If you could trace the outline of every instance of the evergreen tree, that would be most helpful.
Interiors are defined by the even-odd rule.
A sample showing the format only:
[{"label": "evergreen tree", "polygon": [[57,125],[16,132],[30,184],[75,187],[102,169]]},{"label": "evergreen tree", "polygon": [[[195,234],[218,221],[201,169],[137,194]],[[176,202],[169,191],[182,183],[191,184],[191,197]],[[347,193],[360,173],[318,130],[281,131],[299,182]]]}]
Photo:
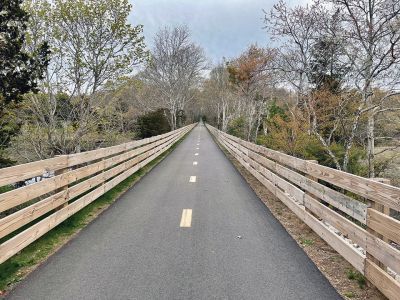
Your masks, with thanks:
[{"label": "evergreen tree", "polygon": [[326,89],[335,94],[339,92],[345,75],[349,68],[340,59],[343,54],[343,50],[342,46],[339,42],[326,38],[320,38],[313,46],[311,52],[312,57],[311,60],[311,81],[314,85],[316,90]]},{"label": "evergreen tree", "polygon": [[11,102],[17,102],[21,99],[21,95],[31,91],[35,91],[37,86],[37,79],[41,78],[44,70],[48,63],[49,48],[47,43],[42,44],[34,53],[30,54],[23,51],[25,36],[29,15],[21,8],[22,0],[2,0],[0,3],[0,114],[4,107]]},{"label": "evergreen tree", "polygon": [[29,54],[23,50],[25,39],[25,34],[29,17],[27,13],[21,9],[22,0],[1,0],[0,3],[0,167],[9,166],[12,162],[3,155],[3,151],[9,144],[11,137],[15,135],[19,130],[20,125],[15,116],[14,112],[18,109],[17,104],[21,99],[22,95],[31,91],[36,91],[37,83],[37,79],[41,78],[44,70],[48,64],[49,47],[46,43],[42,44],[34,53]]}]

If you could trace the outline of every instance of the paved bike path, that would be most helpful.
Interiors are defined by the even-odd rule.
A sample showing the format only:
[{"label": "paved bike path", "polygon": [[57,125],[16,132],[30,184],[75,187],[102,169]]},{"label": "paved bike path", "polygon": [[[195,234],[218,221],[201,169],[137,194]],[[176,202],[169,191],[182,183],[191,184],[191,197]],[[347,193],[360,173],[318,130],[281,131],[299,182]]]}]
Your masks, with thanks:
[{"label": "paved bike path", "polygon": [[[342,299],[311,261],[264,205],[215,143],[204,125],[198,125],[174,151],[107,210],[29,276],[8,296],[12,299],[199,299]],[[183,224],[191,227],[180,227],[183,209],[191,209],[192,215],[185,215]]]}]

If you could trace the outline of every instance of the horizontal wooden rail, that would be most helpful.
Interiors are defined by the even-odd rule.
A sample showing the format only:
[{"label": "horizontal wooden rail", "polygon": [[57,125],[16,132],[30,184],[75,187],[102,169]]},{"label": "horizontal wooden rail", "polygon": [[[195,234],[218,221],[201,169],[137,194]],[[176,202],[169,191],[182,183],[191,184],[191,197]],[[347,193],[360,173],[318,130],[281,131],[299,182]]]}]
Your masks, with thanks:
[{"label": "horizontal wooden rail", "polygon": [[0,186],[2,186],[26,180],[37,176],[41,176],[46,173],[85,163],[124,152],[161,139],[172,135],[176,133],[176,131],[172,131],[167,133],[149,138],[130,142],[115,146],[75,154],[63,155],[53,158],[24,164],[1,169],[0,178]]},{"label": "horizontal wooden rail", "polygon": [[301,219],[305,223],[357,269],[390,299],[400,299],[400,282],[395,279],[396,274],[400,275],[400,222],[384,212],[390,209],[400,211],[400,188],[371,179],[361,177],[320,165],[316,163],[297,158],[245,141],[221,131],[207,124],[207,128],[224,147],[254,176]]},{"label": "horizontal wooden rail", "polygon": [[[0,237],[3,241],[0,245],[0,263],[4,262],[50,230],[84,207],[92,202],[156,158],[167,150],[196,125],[192,124],[174,131],[161,135],[116,146],[75,154],[67,155],[8,168],[0,169],[0,186],[10,184],[42,175],[46,173],[54,173],[52,177],[0,194],[0,210],[5,216],[0,219]],[[24,228],[22,232],[13,233]],[[44,215],[48,215],[40,220]]]},{"label": "horizontal wooden rail", "polygon": [[[149,150],[160,144],[167,142],[180,134],[179,132],[160,140],[149,144],[107,159],[102,161],[69,171],[61,174],[18,189],[16,189],[6,193],[0,194],[0,212],[4,211],[11,208],[48,193],[62,187],[80,180],[119,163],[129,158]],[[75,159],[75,154],[73,154],[73,159]],[[69,162],[69,157],[66,161]]]}]

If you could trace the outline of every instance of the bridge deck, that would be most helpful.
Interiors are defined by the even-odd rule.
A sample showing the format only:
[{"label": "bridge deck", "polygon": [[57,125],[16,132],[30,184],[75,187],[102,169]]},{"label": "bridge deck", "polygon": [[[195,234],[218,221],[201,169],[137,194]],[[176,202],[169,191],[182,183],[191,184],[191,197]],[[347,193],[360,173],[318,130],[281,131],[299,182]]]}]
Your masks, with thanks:
[{"label": "bridge deck", "polygon": [[[259,199],[214,142],[204,126],[197,126],[183,142],[163,161],[96,220],[34,272],[11,293],[10,299],[340,299],[339,295]],[[191,219],[187,211],[183,214],[183,209],[192,209]]]}]

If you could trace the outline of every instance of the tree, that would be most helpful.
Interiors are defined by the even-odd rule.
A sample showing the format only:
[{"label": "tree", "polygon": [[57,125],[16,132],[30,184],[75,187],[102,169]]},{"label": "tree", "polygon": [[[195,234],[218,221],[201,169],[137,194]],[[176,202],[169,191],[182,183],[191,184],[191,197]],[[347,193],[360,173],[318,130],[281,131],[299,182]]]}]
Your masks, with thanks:
[{"label": "tree", "polygon": [[[72,153],[95,148],[101,145],[110,145],[134,137],[134,133],[128,131],[133,127],[124,121],[117,121],[122,115],[131,116],[132,108],[118,100],[119,84],[115,84],[121,77],[131,75],[135,67],[147,58],[141,26],[132,26],[127,19],[132,7],[127,0],[59,0],[55,1],[45,0],[27,0],[24,4],[26,9],[32,16],[28,27],[27,46],[29,48],[41,43],[44,38],[48,39],[52,52],[49,65],[39,86],[42,93],[27,95],[25,103],[25,110],[20,112],[25,123],[22,136],[14,140],[13,148],[29,161],[39,158],[51,157],[58,154]],[[27,153],[23,155],[24,149],[28,149]],[[28,153],[30,148],[32,153]]]},{"label": "tree", "polygon": [[[400,111],[398,104],[390,99],[399,95],[400,34],[400,1],[348,0],[326,0],[314,2],[310,5],[290,8],[282,1],[275,5],[266,19],[266,24],[273,37],[280,41],[279,58],[276,65],[286,82],[291,83],[298,93],[299,103],[308,117],[310,133],[315,135],[331,157],[338,169],[347,170],[352,149],[358,143],[364,143],[363,139],[365,135],[369,177],[375,177],[374,165],[376,130],[377,126],[376,122],[381,114]],[[345,151],[339,156],[332,151],[332,138],[342,135],[341,141]],[[365,123],[365,130],[360,128]],[[324,106],[331,109],[320,109]]]},{"label": "tree", "polygon": [[31,52],[25,51],[23,47],[26,40],[25,33],[26,33],[29,16],[21,7],[22,0],[5,0],[0,3],[0,167],[7,166],[12,162],[3,155],[4,150],[9,144],[12,137],[17,134],[21,123],[16,120],[14,110],[18,109],[18,103],[22,100],[22,96],[30,91],[37,92],[37,81],[42,78],[43,73],[48,63],[49,48],[47,42],[43,41],[40,45],[31,49]]},{"label": "tree", "polygon": [[272,91],[275,85],[275,82],[270,71],[270,65],[275,57],[275,49],[266,49],[260,48],[255,45],[252,45],[236,59],[228,63],[228,71],[232,82],[238,90],[238,96],[244,100],[241,106],[244,112],[247,123],[247,140],[251,140],[256,141],[259,129],[266,114],[267,102],[272,99]]},{"label": "tree", "polygon": [[323,36],[318,38],[311,48],[310,69],[310,82],[314,87],[315,90],[329,90],[331,93],[336,94],[340,93],[343,85],[346,74],[350,68],[347,63],[342,61],[341,59],[345,53],[344,46],[342,42],[327,36]]},{"label": "tree", "polygon": [[[288,83],[295,89],[297,96],[297,104],[302,110],[305,115],[304,119],[307,123],[307,131],[316,137],[332,160],[337,169],[347,170],[351,150],[353,146],[356,133],[360,120],[359,115],[355,112],[346,110],[358,101],[351,89],[346,96],[343,90],[338,90],[347,71],[348,61],[342,62],[343,54],[348,50],[344,48],[346,38],[338,36],[341,29],[340,22],[340,13],[334,8],[326,8],[318,2],[303,7],[299,5],[291,9],[282,1],[272,7],[270,14],[265,17],[266,27],[276,40],[282,41],[282,45],[278,51],[279,55],[274,67],[278,70],[284,82]],[[343,129],[343,124],[350,121],[351,130],[342,130],[345,149],[340,158],[333,150],[332,145],[333,138],[339,129]]]},{"label": "tree", "polygon": [[303,115],[300,110],[296,107],[287,111],[285,111],[278,106],[274,105],[274,112],[268,120],[270,130],[268,135],[266,137],[266,143],[268,147],[281,151],[294,156],[305,158],[305,149],[310,142],[310,137],[307,133],[307,122],[304,122]]},{"label": "tree", "polygon": [[177,27],[172,29],[168,28],[164,28],[157,33],[154,39],[154,46],[151,52],[151,57],[143,74],[143,78],[147,83],[155,88],[160,96],[160,108],[166,108],[169,112],[169,122],[172,130],[174,130],[180,125],[178,121],[178,113],[184,111],[187,103],[193,100],[196,94],[194,88],[199,85],[201,76],[206,67],[206,61],[203,50],[194,43],[190,41],[190,34],[187,27]]},{"label": "tree", "polygon": [[170,131],[168,120],[165,113],[161,108],[157,110],[149,112],[140,116],[137,121],[138,129],[140,138],[146,138],[165,133]]},{"label": "tree", "polygon": [[49,51],[47,43],[43,42],[39,47],[35,49],[35,52],[30,54],[24,51],[23,48],[29,15],[21,7],[22,0],[3,0],[0,4],[0,112],[9,103],[13,101],[16,102],[20,101],[22,95],[30,91],[36,91],[37,83],[37,79],[41,79],[44,69],[48,63],[48,58]]},{"label": "tree", "polygon": [[278,54],[274,64],[273,68],[279,71],[282,81],[288,83],[295,89],[297,97],[297,105],[302,106],[307,99],[306,96],[310,88],[310,65],[312,53],[312,47],[315,34],[319,32],[320,18],[322,17],[317,12],[314,5],[308,6],[297,6],[290,8],[284,1],[280,0],[269,12],[265,12],[265,20],[264,18],[265,27],[270,34],[273,41],[279,41],[280,45],[276,50]]},{"label": "tree", "polygon": [[238,98],[234,93],[233,87],[227,67],[225,63],[221,63],[212,69],[210,73],[209,79],[204,81],[203,88],[203,92],[208,99],[210,100],[208,104],[213,106],[214,113],[216,113],[217,121],[217,125],[222,131],[226,132],[228,127],[229,122],[233,119],[236,109],[237,101],[234,101]]},{"label": "tree", "polygon": [[[346,57],[351,67],[352,82],[362,96],[357,111],[357,116],[367,115],[366,133],[367,139],[367,155],[369,174],[370,178],[375,176],[374,164],[375,148],[375,120],[379,114],[390,111],[400,111],[400,106],[388,107],[389,99],[400,94],[399,88],[400,78],[399,64],[400,60],[400,0],[386,1],[364,0],[329,0],[340,12],[341,29],[339,33],[347,42]],[[377,89],[381,93],[375,93]]]}]

